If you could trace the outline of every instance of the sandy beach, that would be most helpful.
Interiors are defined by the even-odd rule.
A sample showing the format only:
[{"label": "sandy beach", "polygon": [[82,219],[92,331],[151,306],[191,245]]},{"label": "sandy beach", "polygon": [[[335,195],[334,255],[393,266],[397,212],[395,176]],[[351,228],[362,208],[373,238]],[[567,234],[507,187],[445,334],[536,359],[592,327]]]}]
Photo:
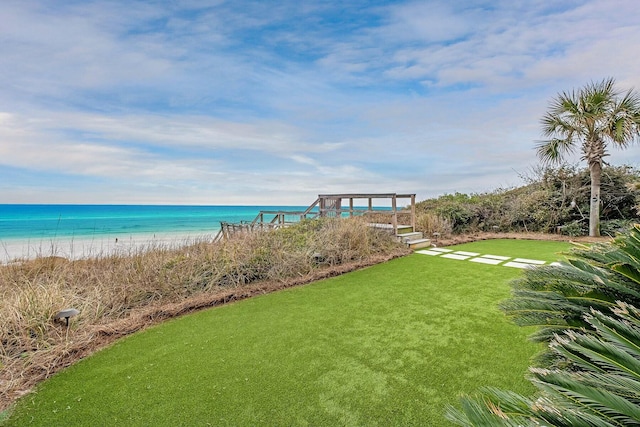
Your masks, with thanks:
[{"label": "sandy beach", "polygon": [[26,240],[14,239],[0,240],[0,264],[37,258],[53,256],[61,257],[71,260],[112,255],[116,254],[125,255],[133,254],[141,250],[160,247],[165,248],[177,248],[201,241],[211,241],[217,232],[206,234],[162,233],[120,236],[106,236],[87,238],[58,238],[34,240]]}]

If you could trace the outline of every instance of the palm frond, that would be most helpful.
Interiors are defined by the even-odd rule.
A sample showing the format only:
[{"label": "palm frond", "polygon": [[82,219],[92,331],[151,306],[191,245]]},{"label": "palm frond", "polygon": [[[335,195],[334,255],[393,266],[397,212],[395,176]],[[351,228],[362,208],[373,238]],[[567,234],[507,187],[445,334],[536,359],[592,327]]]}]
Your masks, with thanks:
[{"label": "palm frond", "polygon": [[590,418],[591,423],[598,419],[601,425],[626,426],[634,425],[640,418],[640,407],[626,399],[604,388],[585,385],[580,376],[557,371],[539,370],[534,373],[534,384],[548,396],[549,400],[557,404],[562,402],[564,409],[571,409],[580,413],[583,418]]},{"label": "palm frond", "polygon": [[[622,321],[604,315],[600,312],[593,310],[592,314],[584,317],[586,320],[598,330],[600,335],[609,342],[630,354],[634,360],[640,361],[640,320],[632,314],[629,310],[624,307],[630,307],[626,304],[618,307],[621,308],[613,311],[619,316],[626,320]],[[640,375],[640,368],[634,372]]]},{"label": "palm frond", "polygon": [[461,402],[461,409],[448,406],[446,414],[447,419],[460,426],[493,426],[497,425],[506,426],[538,426],[542,425],[535,421],[538,417],[532,408],[536,408],[536,401],[509,391],[505,391],[494,388],[488,387],[481,390],[480,394],[473,397],[462,397]]},{"label": "palm frond", "polygon": [[621,303],[615,317],[595,311],[585,319],[594,327],[592,332],[571,332],[557,336],[551,344],[552,349],[571,363],[564,369],[548,369],[534,368],[530,370],[532,383],[539,389],[540,395],[536,398],[527,398],[511,392],[487,388],[478,396],[465,398],[461,409],[450,408],[446,417],[462,426],[528,425],[579,426],[640,426],[640,339],[640,309]]},{"label": "palm frond", "polygon": [[583,156],[590,163],[600,162],[607,154],[607,144],[611,143],[622,149],[640,137],[640,96],[632,89],[621,97],[615,86],[615,80],[611,77],[598,82],[592,82],[577,90],[559,93],[552,101],[548,111],[541,119],[542,133],[548,138],[536,144],[536,151],[539,158],[544,162],[552,163],[561,161],[580,144]]},{"label": "palm frond", "polygon": [[602,373],[590,372],[580,372],[575,375],[579,375],[584,383],[590,386],[604,388],[612,391],[619,395],[624,397],[635,404],[640,406],[640,382],[632,378],[607,372]]},{"label": "palm frond", "polygon": [[535,340],[549,340],[564,327],[574,329],[582,327],[588,329],[593,327],[585,320],[584,315],[595,309],[607,314],[612,314],[617,307],[616,301],[623,300],[640,307],[640,227],[635,227],[628,233],[616,239],[614,245],[595,245],[590,248],[575,249],[568,254],[570,258],[558,265],[540,267],[526,270],[520,279],[513,282],[512,298],[501,303],[500,308],[519,325],[541,327],[531,338]]},{"label": "palm frond", "polygon": [[601,372],[611,372],[620,375],[632,377],[640,381],[640,360],[636,359],[624,349],[609,342],[602,339],[601,333],[597,336],[586,334],[574,334],[573,331],[568,331],[566,335],[561,337],[557,337],[556,342],[553,343],[552,349],[581,368]]},{"label": "palm frond", "polygon": [[537,144],[536,149],[538,157],[544,162],[551,163],[559,163],[569,154],[573,153],[575,149],[573,141],[568,138],[563,139],[556,138],[546,141],[541,141]]},{"label": "palm frond", "polygon": [[558,266],[526,270],[522,278],[515,283],[513,297],[501,305],[507,314],[511,314],[518,323],[539,325],[536,337],[549,340],[549,350],[546,354],[546,368],[530,368],[531,380],[540,393],[534,398],[527,398],[511,392],[485,388],[477,397],[466,397],[461,409],[450,408],[448,415],[452,421],[464,426],[513,425],[532,426],[640,426],[640,302],[637,275],[640,268],[640,226],[635,226],[629,232],[607,245],[596,245],[571,252],[572,259]]},{"label": "palm frond", "polygon": [[615,105],[612,111],[609,129],[609,134],[613,142],[623,148],[627,146],[640,136],[640,131],[639,127],[640,121],[640,95],[635,91],[630,89],[626,93]]}]

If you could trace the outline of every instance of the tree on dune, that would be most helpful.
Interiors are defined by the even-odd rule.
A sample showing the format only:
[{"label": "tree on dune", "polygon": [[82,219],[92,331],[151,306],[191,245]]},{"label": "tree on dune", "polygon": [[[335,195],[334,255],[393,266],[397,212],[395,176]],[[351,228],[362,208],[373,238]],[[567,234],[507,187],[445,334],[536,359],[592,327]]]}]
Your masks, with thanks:
[{"label": "tree on dune", "polygon": [[587,163],[590,172],[591,184],[589,236],[599,236],[600,202],[600,184],[604,157],[608,156],[607,147],[625,148],[640,138],[640,96],[633,88],[622,94],[615,87],[615,79],[609,78],[600,82],[591,83],[580,89],[561,93],[552,101],[549,111],[542,117],[543,134],[549,139],[541,141],[537,146],[537,154],[544,162],[557,163],[562,162],[567,154],[574,152],[579,145],[582,157]]}]

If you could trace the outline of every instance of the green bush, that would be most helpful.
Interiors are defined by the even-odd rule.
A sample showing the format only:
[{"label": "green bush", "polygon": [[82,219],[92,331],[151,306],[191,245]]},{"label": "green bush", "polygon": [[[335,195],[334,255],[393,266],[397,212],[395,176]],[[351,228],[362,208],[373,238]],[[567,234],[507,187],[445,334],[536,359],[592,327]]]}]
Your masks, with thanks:
[{"label": "green bush", "polygon": [[[582,231],[582,224],[588,220],[590,191],[590,177],[587,169],[579,169],[574,166],[565,165],[557,168],[548,168],[535,170],[532,177],[526,178],[527,185],[518,188],[500,189],[491,192],[469,195],[460,193],[446,194],[437,198],[425,200],[417,204],[418,218],[427,214],[449,223],[453,233],[462,233],[485,231],[491,231],[496,228],[502,231],[527,232],[555,232],[559,226],[564,226],[574,236],[586,234],[586,230]],[[609,234],[622,227],[629,221],[640,220],[638,209],[640,201],[640,172],[629,166],[605,166],[603,170],[601,189],[602,207],[601,211],[602,233]],[[618,223],[609,221],[623,221]]]},{"label": "green bush", "polygon": [[562,226],[562,233],[572,237],[583,236],[587,234],[588,232],[587,224],[583,222],[574,221],[570,223]]},{"label": "green bush", "polygon": [[634,221],[622,219],[613,219],[615,220],[602,221],[600,226],[602,235],[606,235],[614,237],[618,234],[623,232],[631,227]]}]

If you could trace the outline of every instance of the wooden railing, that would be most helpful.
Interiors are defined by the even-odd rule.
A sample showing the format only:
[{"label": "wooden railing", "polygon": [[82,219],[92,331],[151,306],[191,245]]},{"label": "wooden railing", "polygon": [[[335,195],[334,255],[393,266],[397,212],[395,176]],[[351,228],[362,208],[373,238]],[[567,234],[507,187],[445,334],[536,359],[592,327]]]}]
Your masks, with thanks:
[{"label": "wooden railing", "polygon": [[[349,216],[364,215],[389,216],[389,225],[392,225],[394,233],[397,233],[399,223],[398,218],[399,214],[407,214],[409,217],[409,224],[403,224],[415,229],[415,194],[398,194],[394,193],[366,194],[357,193],[355,194],[331,194],[319,195],[317,202],[320,206],[319,211],[319,216],[324,217],[334,216],[335,217],[342,217],[345,213]],[[387,199],[391,205],[386,209],[375,209],[374,200],[381,200]],[[410,203],[408,209],[399,206],[398,200],[409,199]],[[364,208],[356,206],[355,200],[366,200],[368,205]],[[345,205],[344,200],[348,200],[348,209]]]},{"label": "wooden railing", "polygon": [[[399,223],[399,217],[409,217],[408,224],[402,224],[415,230],[415,194],[399,194],[393,193],[371,194],[350,193],[346,194],[321,194],[305,211],[261,211],[253,221],[245,221],[238,223],[221,222],[221,229],[213,240],[215,241],[227,238],[236,233],[277,228],[287,226],[301,221],[305,219],[320,217],[348,217],[369,215],[372,220],[372,225],[390,228],[397,235]],[[383,208],[374,206],[374,200],[382,200],[386,199],[390,205]],[[399,207],[398,200],[410,199],[409,207]],[[366,201],[366,207],[359,206],[355,201]],[[385,221],[380,223],[381,218]]]}]

